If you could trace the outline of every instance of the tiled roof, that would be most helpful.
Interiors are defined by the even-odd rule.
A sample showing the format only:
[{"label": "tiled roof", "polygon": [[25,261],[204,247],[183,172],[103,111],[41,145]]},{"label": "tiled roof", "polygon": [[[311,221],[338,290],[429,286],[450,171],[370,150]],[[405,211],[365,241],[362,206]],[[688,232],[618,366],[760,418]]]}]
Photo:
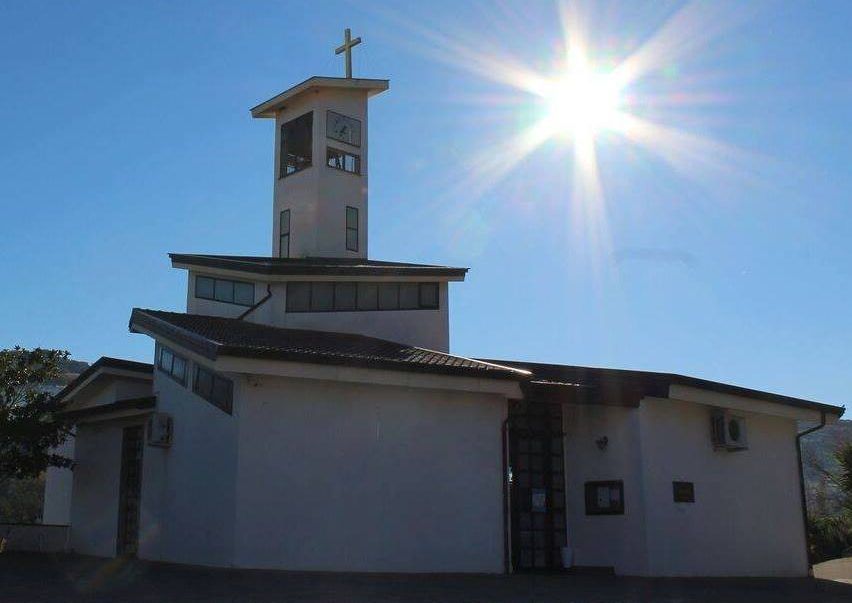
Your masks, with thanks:
[{"label": "tiled roof", "polygon": [[362,335],[331,332],[273,327],[229,318],[141,309],[135,308],[131,314],[130,329],[136,331],[143,329],[173,340],[185,347],[212,359],[222,356],[232,356],[339,365],[503,379],[523,380],[530,376],[526,371]]},{"label": "tiled roof", "polygon": [[[533,374],[527,388],[546,397],[581,396],[591,403],[637,406],[643,397],[668,397],[670,385],[679,385],[758,400],[840,416],[844,413],[844,407],[827,404],[739,386],[671,373],[576,366],[489,359],[484,361],[528,370]],[[560,388],[566,391],[560,395]]]},{"label": "tiled roof", "polygon": [[454,279],[463,279],[468,269],[464,268],[434,265],[379,261],[359,258],[328,258],[324,257],[296,258],[289,258],[169,253],[173,266],[197,266],[237,271],[263,275],[321,275],[344,276],[405,276],[428,277],[446,277]]},{"label": "tiled roof", "polygon": [[124,370],[146,374],[154,373],[152,364],[104,356],[91,365],[65,386],[61,391],[56,394],[55,398],[61,400],[80,385],[85,382],[99,371],[106,369]]}]

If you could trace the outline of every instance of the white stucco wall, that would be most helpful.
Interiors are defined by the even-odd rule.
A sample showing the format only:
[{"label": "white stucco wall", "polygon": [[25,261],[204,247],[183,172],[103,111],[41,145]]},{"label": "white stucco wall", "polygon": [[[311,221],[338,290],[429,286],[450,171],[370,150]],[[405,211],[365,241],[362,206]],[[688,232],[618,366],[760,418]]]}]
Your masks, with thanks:
[{"label": "white stucco wall", "polygon": [[[369,311],[347,312],[286,312],[286,282],[271,283],[272,297],[248,316],[246,320],[260,324],[266,324],[281,327],[361,334],[445,352],[449,350],[449,294],[447,282],[439,282],[439,308],[434,310]],[[195,297],[195,276],[200,273],[190,269],[188,276],[187,313],[235,318],[249,308],[243,306],[202,299]],[[255,283],[255,302],[260,301],[267,293],[267,283],[246,278],[238,279]],[[337,280],[350,281],[354,279],[341,278]]]},{"label": "white stucco wall", "polygon": [[[367,191],[368,153],[367,92],[363,90],[330,89],[324,88],[293,98],[275,120],[273,227],[272,256],[279,256],[279,212],[290,208],[290,257],[367,257],[368,239]],[[313,159],[311,167],[284,178],[278,178],[280,125],[313,110]],[[361,147],[354,147],[326,137],[326,113],[327,109],[361,120]],[[361,174],[357,175],[326,167],[326,150],[328,146],[359,155],[361,162]],[[359,249],[356,253],[345,248],[345,209],[346,205],[359,208]]]},{"label": "white stucco wall", "polygon": [[[636,409],[612,406],[585,406],[565,405],[563,409],[567,508],[568,545],[572,550],[574,564],[579,566],[614,567],[616,573],[626,575],[640,575],[646,573],[646,559],[644,535],[644,503],[642,479],[642,461],[639,455],[639,418]],[[585,514],[585,481],[624,480],[625,513],[621,515],[607,515],[589,516]],[[595,442],[603,437],[608,437],[608,445],[602,451]]]},{"label": "white stucco wall", "polygon": [[[145,446],[142,491],[142,509],[140,523],[140,558],[186,563],[230,566],[233,553],[233,526],[237,453],[236,442],[238,405],[235,401],[234,417],[225,413],[191,392],[191,379],[183,386],[155,369],[154,390],[157,396],[157,411],[172,414],[174,422],[174,443],[168,448]],[[187,375],[191,375],[192,367],[188,367]]]},{"label": "white stucco wall", "polygon": [[[795,443],[796,425],[793,419],[742,412],[746,419],[749,448],[743,451],[731,452],[713,450],[709,434],[710,406],[658,399],[644,399],[640,413],[649,574],[665,576],[803,576],[807,574],[804,531],[801,513]],[[694,481],[695,503],[673,503],[672,481]]]},{"label": "white stucco wall", "polygon": [[[45,479],[45,487],[42,520],[43,524],[64,525],[70,524],[71,519],[71,506],[73,482],[73,472],[70,468],[49,467],[46,472]],[[62,455],[66,458],[74,459],[74,449],[75,439],[72,434],[62,444],[51,452]]]},{"label": "white stucco wall", "polygon": [[506,410],[504,398],[493,395],[266,377],[242,386],[245,396],[240,405],[240,443],[235,553],[236,566],[303,570],[431,572],[501,572],[503,568],[501,425]]},{"label": "white stucco wall", "polygon": [[71,547],[76,553],[106,557],[115,556],[118,519],[118,504],[120,481],[122,430],[126,423],[118,422],[80,424],[76,431],[75,450],[76,465],[73,474],[71,517]]}]

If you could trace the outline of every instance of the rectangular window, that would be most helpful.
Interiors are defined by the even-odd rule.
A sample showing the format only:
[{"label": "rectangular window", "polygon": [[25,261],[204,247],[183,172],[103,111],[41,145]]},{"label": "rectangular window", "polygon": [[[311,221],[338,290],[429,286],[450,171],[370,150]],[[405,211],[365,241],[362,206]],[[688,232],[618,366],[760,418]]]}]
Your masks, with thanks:
[{"label": "rectangular window", "polygon": [[355,118],[343,115],[327,109],[327,137],[331,139],[337,140],[357,147],[361,145],[361,121]]},{"label": "rectangular window", "polygon": [[255,291],[254,290],[254,283],[239,281],[234,281],[202,276],[196,276],[195,298],[211,300],[245,306],[252,306],[254,302]]},{"label": "rectangular window", "polygon": [[413,310],[424,309],[433,310],[439,308],[439,283],[395,282],[305,282],[296,281],[287,283],[286,312],[368,311],[385,310]]},{"label": "rectangular window", "polygon": [[613,480],[609,481],[591,481],[585,483],[585,507],[586,515],[623,515],[625,511],[624,492],[623,481],[619,480]]},{"label": "rectangular window", "polygon": [[283,178],[311,166],[312,160],[313,112],[309,112],[282,125],[280,129],[279,152],[279,178]]},{"label": "rectangular window", "polygon": [[351,153],[330,147],[327,147],[327,165],[332,168],[350,173],[357,174],[361,174],[360,156],[356,154]]},{"label": "rectangular window", "polygon": [[290,258],[290,210],[288,209],[280,212],[279,233],[279,258]]},{"label": "rectangular window", "polygon": [[182,385],[186,385],[186,372],[187,362],[185,358],[176,354],[171,350],[164,346],[160,346],[159,351],[159,356],[157,364],[158,368],[163,372],[167,374]]},{"label": "rectangular window", "polygon": [[195,378],[193,388],[193,392],[200,396],[221,410],[232,415],[233,403],[233,384],[230,380],[196,364]]},{"label": "rectangular window", "polygon": [[346,249],[350,251],[359,251],[359,213],[357,208],[349,206],[347,206],[345,219],[346,221]]}]

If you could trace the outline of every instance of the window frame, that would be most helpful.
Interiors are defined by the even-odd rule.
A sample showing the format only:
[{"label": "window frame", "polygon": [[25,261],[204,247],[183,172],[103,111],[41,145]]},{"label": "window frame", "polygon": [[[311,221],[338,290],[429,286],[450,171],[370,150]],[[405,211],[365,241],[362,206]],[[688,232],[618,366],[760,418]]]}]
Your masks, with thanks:
[{"label": "window frame", "polygon": [[[196,274],[195,277],[194,297],[198,299],[241,306],[242,307],[249,307],[253,306],[255,302],[256,290],[255,283],[250,281],[241,281],[230,279],[223,279],[206,275]],[[252,303],[242,303],[236,301],[236,284],[252,286]],[[232,297],[231,301],[224,300],[216,298],[216,282],[226,282],[231,283]],[[206,297],[198,294],[198,279],[208,279],[213,281],[213,297]]]},{"label": "window frame", "polygon": [[[197,363],[193,372],[193,382],[192,389],[193,393],[228,415],[233,415],[233,381]],[[221,404],[213,399],[217,381],[225,385],[227,396],[227,401]],[[202,372],[210,376],[210,389],[209,396],[199,388],[199,379]]]},{"label": "window frame", "polygon": [[[395,311],[402,312],[432,310],[440,310],[440,282],[430,281],[311,281],[293,280],[286,283],[286,297],[285,312],[290,313],[362,312],[382,312]],[[317,309],[314,302],[314,284],[332,285],[332,294],[331,307],[326,309]],[[417,307],[402,308],[400,290],[402,284],[409,284],[417,286]],[[354,306],[344,308],[338,307],[338,291],[344,286],[354,286]],[[396,290],[396,302],[394,307],[382,307],[380,303],[382,285],[393,285]],[[362,307],[362,293],[368,288],[375,290],[375,307]],[[436,291],[435,306],[424,304],[424,287],[434,286]],[[304,287],[307,291],[299,291],[302,295],[297,298],[294,294],[296,287]],[[299,305],[294,304],[292,299],[299,299]],[[352,298],[347,294],[347,300]]]},{"label": "window frame", "polygon": [[[624,488],[624,484],[623,480],[601,480],[599,481],[588,481],[584,483],[585,505],[585,515],[589,516],[612,515],[624,515],[626,506],[625,501]],[[617,505],[606,507],[602,507],[597,504],[597,488],[606,488],[611,491],[614,489],[619,492],[619,500]]]},{"label": "window frame", "polygon": [[[363,125],[361,120],[329,109],[326,109],[326,138],[330,140],[334,140],[353,147],[360,148],[361,146],[361,141]],[[352,142],[333,136],[329,128],[330,117],[333,115],[341,117],[354,121],[358,124],[358,133],[357,142]]]},{"label": "window frame", "polygon": [[[345,230],[345,247],[347,251],[359,252],[360,248],[360,213],[357,207],[347,205],[345,208],[345,218],[344,222]],[[354,249],[349,246],[349,235],[350,231],[354,232],[355,238],[355,244]],[[349,227],[349,220],[350,210],[354,211],[355,221],[355,227]]]},{"label": "window frame", "polygon": [[[158,348],[156,365],[158,370],[166,375],[181,385],[185,387],[187,383],[187,377],[189,362],[187,358],[177,353],[171,348],[161,343]],[[181,360],[184,364],[183,378],[178,378],[174,373],[175,358]],[[163,366],[163,357],[164,353],[171,354],[171,360],[168,369]]]},{"label": "window frame", "polygon": [[[349,174],[360,176],[361,174],[361,157],[359,154],[347,151],[331,146],[326,146],[326,166],[332,169]],[[343,163],[344,167],[339,167],[329,164],[333,154],[336,154],[343,157],[350,156],[354,158],[354,170],[348,170],[345,166],[345,160]]]},{"label": "window frame", "polygon": [[[291,211],[289,208],[280,211],[279,218],[279,258],[290,258],[290,253],[291,217]],[[286,213],[287,219],[287,228],[286,235],[283,231],[283,220]],[[286,254],[282,253],[283,246],[282,241],[285,236],[287,237]]]},{"label": "window frame", "polygon": [[[313,166],[313,140],[314,136],[313,127],[313,109],[282,124],[279,129],[279,154],[278,177],[279,180],[301,172]],[[309,116],[310,125],[307,130],[311,133],[308,146],[309,154],[307,158],[307,163],[291,172],[287,173],[287,141],[289,137],[285,137],[284,132],[285,128],[297,121],[304,119]]]}]

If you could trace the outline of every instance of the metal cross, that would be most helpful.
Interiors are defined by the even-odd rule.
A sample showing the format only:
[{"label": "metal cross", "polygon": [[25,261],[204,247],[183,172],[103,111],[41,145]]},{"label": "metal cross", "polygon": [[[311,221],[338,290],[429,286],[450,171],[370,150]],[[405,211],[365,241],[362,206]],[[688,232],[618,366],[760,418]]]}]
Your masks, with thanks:
[{"label": "metal cross", "polygon": [[363,42],[359,36],[353,40],[351,38],[351,30],[346,27],[344,35],[344,43],[334,51],[336,55],[345,53],[345,78],[352,78],[352,64],[351,51],[353,47]]}]

